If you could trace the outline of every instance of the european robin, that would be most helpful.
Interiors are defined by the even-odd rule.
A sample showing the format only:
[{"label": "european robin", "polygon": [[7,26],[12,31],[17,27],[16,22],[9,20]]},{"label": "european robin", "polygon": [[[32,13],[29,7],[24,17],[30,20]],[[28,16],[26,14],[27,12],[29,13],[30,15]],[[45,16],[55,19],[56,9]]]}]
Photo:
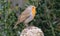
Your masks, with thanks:
[{"label": "european robin", "polygon": [[18,24],[22,22],[26,25],[24,26],[28,26],[28,23],[33,20],[36,14],[36,7],[31,5],[29,6],[22,12],[20,16],[18,16],[18,19],[14,27],[15,29],[17,25]]}]

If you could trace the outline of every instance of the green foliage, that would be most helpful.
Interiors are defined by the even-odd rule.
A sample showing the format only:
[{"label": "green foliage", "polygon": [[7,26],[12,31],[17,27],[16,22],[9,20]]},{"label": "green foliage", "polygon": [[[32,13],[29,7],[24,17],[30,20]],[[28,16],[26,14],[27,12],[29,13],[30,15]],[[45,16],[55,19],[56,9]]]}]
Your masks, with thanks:
[{"label": "green foliage", "polygon": [[[29,2],[29,5],[35,5],[37,8],[36,7],[37,13],[34,20],[29,23],[29,25],[33,25],[38,27],[42,29],[44,33],[45,36],[60,36],[60,0],[29,0],[27,4],[26,2],[27,5]],[[10,8],[11,2],[10,4],[10,0],[9,1],[5,0],[0,0],[0,36],[19,36],[21,31],[26,27],[22,24],[19,24],[17,29],[13,29],[14,25],[17,20],[17,14],[15,13],[18,13],[16,9],[11,10],[13,9]],[[24,10],[22,9],[24,8],[20,9],[18,10],[20,11]]]}]

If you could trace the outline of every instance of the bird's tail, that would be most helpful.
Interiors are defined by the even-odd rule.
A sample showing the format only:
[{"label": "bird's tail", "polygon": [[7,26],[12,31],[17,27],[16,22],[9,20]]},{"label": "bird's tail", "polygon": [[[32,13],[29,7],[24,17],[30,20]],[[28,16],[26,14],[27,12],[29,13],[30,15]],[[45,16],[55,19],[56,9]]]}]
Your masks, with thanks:
[{"label": "bird's tail", "polygon": [[14,29],[16,29],[18,24],[21,22],[17,21],[13,28]]}]

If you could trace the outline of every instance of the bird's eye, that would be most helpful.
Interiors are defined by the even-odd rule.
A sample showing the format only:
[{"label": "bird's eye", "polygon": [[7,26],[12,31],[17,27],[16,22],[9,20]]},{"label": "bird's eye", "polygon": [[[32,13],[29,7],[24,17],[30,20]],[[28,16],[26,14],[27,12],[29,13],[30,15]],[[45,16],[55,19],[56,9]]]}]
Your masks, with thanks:
[{"label": "bird's eye", "polygon": [[32,7],[32,12],[36,12],[36,8],[34,7]]},{"label": "bird's eye", "polygon": [[35,9],[35,7],[32,7],[32,9]]}]

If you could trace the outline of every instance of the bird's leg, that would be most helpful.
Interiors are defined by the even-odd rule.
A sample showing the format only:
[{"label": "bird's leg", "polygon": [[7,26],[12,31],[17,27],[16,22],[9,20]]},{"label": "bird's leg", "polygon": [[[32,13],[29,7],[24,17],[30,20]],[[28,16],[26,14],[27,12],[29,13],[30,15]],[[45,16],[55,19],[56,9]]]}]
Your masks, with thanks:
[{"label": "bird's leg", "polygon": [[25,23],[25,26],[28,27],[28,25],[29,24]]},{"label": "bird's leg", "polygon": [[14,26],[14,28],[17,28],[17,25],[21,22],[19,21],[18,20]]}]

